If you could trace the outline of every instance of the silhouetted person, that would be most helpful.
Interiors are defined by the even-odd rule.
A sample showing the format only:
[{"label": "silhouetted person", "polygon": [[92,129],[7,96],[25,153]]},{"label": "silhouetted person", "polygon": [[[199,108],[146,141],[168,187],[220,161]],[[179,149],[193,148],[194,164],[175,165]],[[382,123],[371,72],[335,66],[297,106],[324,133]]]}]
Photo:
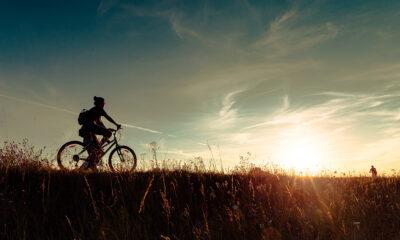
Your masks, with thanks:
[{"label": "silhouetted person", "polygon": [[[122,126],[116,123],[104,110],[105,102],[104,98],[94,96],[94,107],[89,110],[85,111],[79,116],[79,120],[82,125],[81,129],[79,130],[79,134],[83,139],[85,146],[90,145],[88,150],[89,154],[88,162],[90,166],[82,166],[85,168],[89,167],[95,169],[97,164],[99,154],[102,154],[101,145],[111,137],[112,133],[109,129],[107,129],[101,120],[101,117],[105,117],[108,121],[116,125],[118,129]],[[100,143],[96,136],[97,135],[104,136]]]},{"label": "silhouetted person", "polygon": [[370,171],[369,171],[371,174],[371,176],[373,179],[377,178],[377,172],[376,168],[372,165]]}]

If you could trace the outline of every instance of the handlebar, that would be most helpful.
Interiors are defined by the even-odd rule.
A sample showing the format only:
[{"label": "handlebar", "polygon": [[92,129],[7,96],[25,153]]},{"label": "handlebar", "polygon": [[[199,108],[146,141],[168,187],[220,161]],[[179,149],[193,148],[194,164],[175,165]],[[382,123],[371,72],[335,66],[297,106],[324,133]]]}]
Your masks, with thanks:
[{"label": "handlebar", "polygon": [[110,128],[108,130],[115,133],[116,132],[122,129],[122,127],[118,129],[114,129]]}]

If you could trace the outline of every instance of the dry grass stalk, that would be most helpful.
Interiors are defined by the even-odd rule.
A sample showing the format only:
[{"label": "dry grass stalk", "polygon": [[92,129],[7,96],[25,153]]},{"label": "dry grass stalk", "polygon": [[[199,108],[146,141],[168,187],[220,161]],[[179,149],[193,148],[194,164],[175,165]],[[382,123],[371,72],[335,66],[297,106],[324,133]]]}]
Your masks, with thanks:
[{"label": "dry grass stalk", "polygon": [[140,205],[139,214],[143,213],[143,212],[145,208],[145,204],[146,198],[152,186],[154,179],[155,175],[153,174],[152,178],[150,180],[146,190],[141,201]]}]

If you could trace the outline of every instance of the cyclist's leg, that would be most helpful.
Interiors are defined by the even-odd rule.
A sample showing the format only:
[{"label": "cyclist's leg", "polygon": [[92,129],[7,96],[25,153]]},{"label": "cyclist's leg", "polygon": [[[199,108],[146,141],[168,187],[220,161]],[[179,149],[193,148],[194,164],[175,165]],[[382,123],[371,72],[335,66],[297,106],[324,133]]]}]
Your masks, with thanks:
[{"label": "cyclist's leg", "polygon": [[112,134],[111,131],[103,127],[96,125],[95,125],[93,129],[94,133],[97,135],[99,135],[103,137],[103,138],[100,143],[100,148],[102,145],[102,144],[110,138]]},{"label": "cyclist's leg", "polygon": [[104,138],[108,138],[111,137],[111,133],[112,132],[107,129],[97,125],[93,124],[94,125],[90,124],[92,125],[87,126],[88,132],[88,139],[87,141],[89,144],[88,150],[89,154],[88,163],[89,161],[89,168],[96,169],[96,167],[100,159],[103,154],[102,145],[98,140],[96,136],[96,135],[100,135],[104,137]]},{"label": "cyclist's leg", "polygon": [[95,138],[94,136],[96,143],[96,148],[95,150],[96,154],[96,158],[94,158],[94,167],[96,167],[101,158],[102,154],[103,156],[103,151],[102,146],[104,142],[107,139],[112,135],[111,131],[103,127],[97,125],[93,125],[92,127],[91,125],[91,129],[95,137],[96,134],[97,135],[103,136],[103,139],[100,143],[96,137]]},{"label": "cyclist's leg", "polygon": [[97,162],[99,145],[98,141],[94,133],[94,129],[93,126],[88,124],[89,125],[85,125],[79,130],[79,135],[83,137],[83,142],[87,149],[88,153],[88,157],[86,163],[84,163],[81,167],[86,169],[95,167]]},{"label": "cyclist's leg", "polygon": [[94,157],[95,159],[96,153],[94,148],[94,144],[90,133],[88,133],[83,136],[83,141],[84,145],[86,148],[88,153],[88,157],[81,167],[82,169],[86,169],[90,168],[93,164],[92,164]]},{"label": "cyclist's leg", "polygon": [[95,134],[93,133],[91,133],[90,140],[91,138],[91,143],[92,143],[89,149],[90,149],[91,154],[90,152],[91,157],[89,163],[90,163],[89,167],[93,169],[96,169],[96,167],[99,161],[100,157],[102,153],[101,147],[99,142]]}]

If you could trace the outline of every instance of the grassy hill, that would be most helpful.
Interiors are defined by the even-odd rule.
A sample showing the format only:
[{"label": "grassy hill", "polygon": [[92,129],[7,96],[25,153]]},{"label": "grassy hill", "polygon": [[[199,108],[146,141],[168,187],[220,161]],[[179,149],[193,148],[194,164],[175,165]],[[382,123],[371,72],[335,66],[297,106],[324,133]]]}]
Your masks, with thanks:
[{"label": "grassy hill", "polygon": [[[36,164],[27,164],[27,159],[36,157],[40,160],[36,151],[22,151],[6,152],[3,147],[0,154],[0,239],[400,239],[400,180],[396,178],[380,178],[374,181],[364,177],[335,178],[331,177],[299,177],[280,174],[275,174],[254,170],[249,173],[235,174],[197,173],[181,171],[156,171],[131,173],[87,172],[67,172],[55,170]],[[13,153],[17,160],[10,164]]]}]

